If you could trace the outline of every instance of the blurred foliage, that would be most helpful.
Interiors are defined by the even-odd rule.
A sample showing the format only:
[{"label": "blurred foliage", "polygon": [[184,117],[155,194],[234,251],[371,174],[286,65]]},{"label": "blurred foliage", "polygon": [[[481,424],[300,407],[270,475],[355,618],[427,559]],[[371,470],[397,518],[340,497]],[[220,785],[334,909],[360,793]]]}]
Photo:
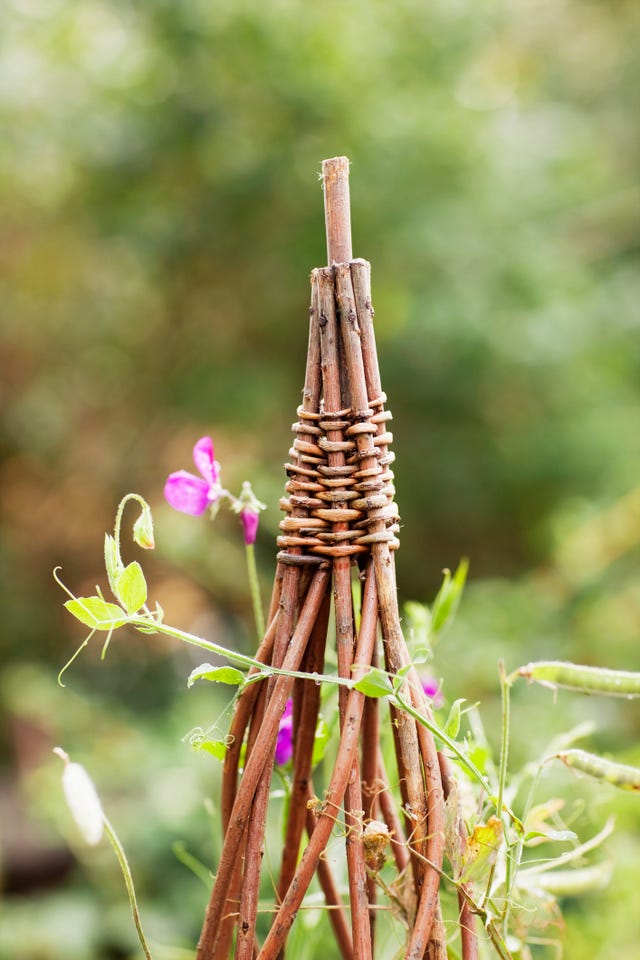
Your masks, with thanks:
[{"label": "blurred foliage", "polygon": [[[325,261],[321,190],[315,180],[322,158],[345,153],[351,158],[354,252],[371,260],[383,383],[395,415],[398,496],[404,524],[398,562],[402,594],[419,600],[434,595],[442,567],[469,556],[471,586],[438,661],[453,696],[481,697],[492,716],[498,656],[515,663],[548,655],[636,668],[640,602],[638,226],[640,137],[633,96],[640,83],[640,9],[630,0],[446,0],[305,4],[297,0],[113,0],[7,0],[2,15],[0,78],[1,326],[0,571],[5,677],[4,753],[19,770],[20,801],[52,841],[54,793],[55,762],[40,748],[60,739],[121,802],[120,828],[139,869],[142,898],[168,926],[166,942],[194,942],[201,892],[184,893],[184,870],[168,852],[177,826],[163,822],[172,769],[183,787],[201,766],[179,741],[191,724],[212,722],[218,708],[180,691],[193,660],[159,641],[115,645],[104,668],[89,656],[74,669],[73,694],[52,684],[74,641],[49,571],[59,562],[80,594],[99,579],[102,539],[121,495],[135,488],[156,506],[158,554],[145,565],[169,621],[229,644],[249,645],[250,611],[236,521],[220,518],[214,531],[160,505],[164,477],[189,463],[192,443],[205,432],[213,436],[229,487],[248,477],[268,504],[258,545],[266,593],[271,573],[289,429],[303,382],[309,270]],[[11,943],[0,957],[124,957],[132,948],[118,878],[98,858],[76,875],[74,896],[12,901]],[[627,893],[637,881],[637,811],[633,801],[597,794],[620,811],[619,871],[596,909],[568,908],[567,956],[609,960],[638,941]],[[539,690],[518,693],[515,756],[581,715],[597,715],[603,750],[633,749],[640,726],[634,705],[606,705],[562,697],[555,712]],[[200,854],[205,826],[201,813],[190,824]],[[200,793],[189,788],[189,810],[201,810]]]}]

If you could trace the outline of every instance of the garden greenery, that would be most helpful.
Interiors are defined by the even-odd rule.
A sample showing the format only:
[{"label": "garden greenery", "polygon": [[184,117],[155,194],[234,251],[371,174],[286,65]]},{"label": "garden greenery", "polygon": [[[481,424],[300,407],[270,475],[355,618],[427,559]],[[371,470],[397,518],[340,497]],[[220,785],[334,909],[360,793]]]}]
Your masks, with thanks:
[{"label": "garden greenery", "polygon": [[[440,748],[455,765],[456,773],[447,801],[446,880],[451,892],[464,889],[474,915],[480,916],[488,944],[503,959],[527,960],[532,943],[558,945],[543,933],[551,919],[559,916],[558,900],[602,887],[610,878],[611,864],[606,858],[587,862],[586,856],[601,847],[614,828],[611,817],[594,836],[581,840],[562,818],[563,800],[557,797],[539,798],[540,778],[545,766],[556,758],[575,771],[625,790],[640,791],[640,770],[574,747],[575,743],[592,733],[583,724],[556,737],[539,756],[530,757],[520,770],[509,769],[510,689],[520,679],[591,695],[640,696],[640,674],[552,661],[530,662],[507,675],[504,665],[499,663],[502,710],[499,755],[494,757],[477,705],[458,698],[447,707],[431,673],[424,683],[436,712],[433,720],[416,711],[403,692],[407,668],[393,675],[372,666],[356,681],[331,675],[280,670],[207,639],[166,624],[161,604],[149,605],[145,575],[139,561],[124,563],[121,544],[122,520],[126,505],[134,501],[141,510],[133,526],[133,539],[142,549],[154,547],[153,521],[148,503],[136,493],[122,499],[117,512],[114,533],[105,535],[105,571],[113,599],[108,601],[99,585],[94,596],[76,597],[55,571],[53,576],[69,596],[64,607],[90,631],[61,672],[58,680],[96,633],[106,634],[101,653],[104,658],[113,633],[127,626],[148,634],[161,634],[200,648],[229,664],[204,662],[189,673],[187,687],[203,680],[236,687],[231,704],[246,685],[261,682],[276,673],[313,680],[323,685],[325,706],[331,711],[330,691],[337,686],[354,687],[369,697],[384,698],[430,729]],[[433,663],[434,648],[455,615],[465,584],[468,564],[464,560],[453,574],[445,570],[443,583],[432,605],[407,603],[405,621],[413,663],[419,669]],[[370,873],[387,893],[395,915],[408,925],[410,912],[401,895],[401,877],[391,875],[384,849],[387,841],[383,836],[370,862]],[[66,796],[82,829],[83,802],[76,794],[87,794],[86,774],[58,750],[65,762]],[[291,717],[286,708],[279,729],[276,762],[285,794],[289,791]],[[122,867],[138,932],[146,955],[151,955],[143,934],[131,874],[115,832],[103,814],[104,824]],[[223,730],[217,739],[200,729],[188,737],[191,745],[223,761],[228,743]],[[329,756],[331,724],[322,719],[317,723],[314,765]],[[462,845],[456,828],[461,813],[467,832]],[[73,774],[83,785],[80,791],[69,784]],[[91,785],[93,810],[101,808]],[[544,844],[544,857],[536,857],[536,850]],[[95,825],[90,842],[96,842]]]}]

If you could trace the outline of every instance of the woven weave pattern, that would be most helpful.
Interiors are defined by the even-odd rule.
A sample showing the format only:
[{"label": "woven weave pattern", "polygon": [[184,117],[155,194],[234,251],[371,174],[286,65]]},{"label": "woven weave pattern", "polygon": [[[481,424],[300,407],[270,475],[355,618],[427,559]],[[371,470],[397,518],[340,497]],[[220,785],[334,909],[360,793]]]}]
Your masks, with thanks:
[{"label": "woven weave pattern", "polygon": [[[387,397],[383,394],[370,404],[369,410],[356,416],[348,409],[332,412],[310,413],[299,407],[297,412],[299,419],[291,428],[296,435],[285,469],[289,478],[285,488],[288,495],[279,504],[286,515],[280,524],[283,534],[278,539],[278,546],[284,550],[277,559],[286,562],[303,563],[314,562],[315,558],[344,556],[367,552],[374,542],[387,542],[392,550],[398,547],[399,518],[394,499],[393,471],[389,468],[396,456],[387,448],[394,438],[389,431],[379,432],[392,417],[391,411],[382,409]],[[356,437],[363,434],[371,434],[376,458],[375,466],[362,469],[359,464],[370,455],[358,451]],[[372,532],[369,528],[384,519],[385,529]],[[305,552],[298,556],[285,553],[292,548],[302,548]],[[344,460],[343,464],[330,463],[336,459]]]}]

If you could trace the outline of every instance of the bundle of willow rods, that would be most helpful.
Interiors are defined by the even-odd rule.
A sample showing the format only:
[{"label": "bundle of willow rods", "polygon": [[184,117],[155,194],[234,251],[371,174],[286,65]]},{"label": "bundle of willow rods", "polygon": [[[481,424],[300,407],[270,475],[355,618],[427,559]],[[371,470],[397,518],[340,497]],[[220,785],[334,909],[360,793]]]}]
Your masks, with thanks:
[{"label": "bundle of willow rods", "polygon": [[[444,798],[450,784],[445,759],[438,753],[431,733],[402,710],[390,708],[401,804],[398,811],[380,749],[379,702],[345,686],[339,689],[340,739],[332,775],[320,802],[315,796],[312,781],[312,758],[321,689],[314,681],[280,675],[244,688],[236,703],[224,767],[221,808],[224,842],[198,948],[197,960],[228,960],[235,942],[235,960],[274,960],[283,955],[286,939],[315,873],[323,891],[336,941],[345,960],[371,960],[373,953],[377,892],[376,871],[385,855],[376,852],[388,836],[397,869],[409,887],[407,960],[445,960],[447,952],[438,892],[444,851]],[[265,635],[256,656],[261,662],[287,670],[323,673],[332,595],[339,676],[355,680],[376,664],[379,632],[386,670],[393,675],[410,663],[398,612],[394,557],[398,545],[388,413],[378,367],[370,292],[370,264],[351,256],[347,159],[337,158],[322,163],[329,267],[313,270],[305,384],[289,460],[277,568]],[[289,696],[293,699],[293,758],[292,791],[271,925],[263,944],[258,943],[256,929],[266,820],[279,724]],[[343,820],[349,891],[345,904],[324,853],[337,821]],[[473,920],[462,891],[460,902],[461,943],[465,960],[477,956]],[[404,693],[416,709],[430,717],[430,708],[414,669],[407,672]],[[361,608],[354,611],[352,569],[356,568],[363,582]]]}]

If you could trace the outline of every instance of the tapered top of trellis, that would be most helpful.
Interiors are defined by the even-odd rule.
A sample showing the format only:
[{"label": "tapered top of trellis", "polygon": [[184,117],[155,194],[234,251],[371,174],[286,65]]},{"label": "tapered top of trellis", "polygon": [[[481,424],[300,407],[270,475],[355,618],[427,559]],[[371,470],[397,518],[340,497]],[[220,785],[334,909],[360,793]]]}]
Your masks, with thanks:
[{"label": "tapered top of trellis", "polygon": [[343,155],[322,161],[322,177],[324,192],[324,202],[328,265],[352,261],[352,248],[349,179],[349,159]]}]

